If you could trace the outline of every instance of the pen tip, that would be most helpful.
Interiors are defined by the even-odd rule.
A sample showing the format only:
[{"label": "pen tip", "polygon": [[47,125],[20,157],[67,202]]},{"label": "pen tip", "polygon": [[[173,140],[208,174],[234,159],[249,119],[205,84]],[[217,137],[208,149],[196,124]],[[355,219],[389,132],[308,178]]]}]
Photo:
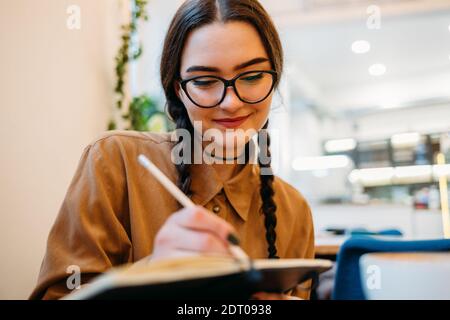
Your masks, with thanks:
[{"label": "pen tip", "polygon": [[227,238],[228,242],[234,245],[239,245],[240,242],[237,236],[232,233],[230,233]]}]

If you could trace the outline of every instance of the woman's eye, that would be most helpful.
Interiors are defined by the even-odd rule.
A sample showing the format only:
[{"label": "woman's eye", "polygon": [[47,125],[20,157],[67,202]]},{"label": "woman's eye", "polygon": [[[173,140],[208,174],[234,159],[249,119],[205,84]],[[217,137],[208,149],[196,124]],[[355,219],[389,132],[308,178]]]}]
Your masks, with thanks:
[{"label": "woman's eye", "polygon": [[263,78],[263,74],[261,73],[258,74],[248,75],[241,78],[241,80],[248,82],[251,82],[259,80]]},{"label": "woman's eye", "polygon": [[207,87],[212,86],[218,83],[218,80],[203,80],[197,79],[199,80],[193,80],[193,84],[198,87]]}]

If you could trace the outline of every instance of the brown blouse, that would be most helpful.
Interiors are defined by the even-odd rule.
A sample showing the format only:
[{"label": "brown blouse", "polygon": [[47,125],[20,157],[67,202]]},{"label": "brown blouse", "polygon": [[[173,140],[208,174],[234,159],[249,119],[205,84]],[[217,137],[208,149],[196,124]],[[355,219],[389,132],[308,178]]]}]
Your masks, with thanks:
[{"label": "brown blouse", "polygon": [[[172,213],[180,209],[180,205],[136,160],[141,153],[151,159],[174,183],[177,178],[177,171],[170,157],[173,144],[170,133],[160,134],[125,131],[113,131],[105,134],[85,148],[77,169],[48,238],[46,253],[42,263],[37,285],[31,295],[30,299],[57,299],[69,293],[65,280],[72,274],[66,270],[71,265],[77,265],[81,271],[81,282],[86,283],[94,277],[114,266],[137,261],[152,253],[154,237],[165,221]],[[207,208],[233,225],[237,231],[243,249],[253,258],[267,258],[267,243],[265,237],[264,217],[261,208],[259,166],[254,164],[246,164],[238,174],[225,183],[220,180],[212,166],[205,164],[194,164],[191,168],[193,202]],[[277,206],[276,245],[280,258],[314,258],[314,237],[312,217],[308,204],[297,190],[276,176],[274,183],[274,199]],[[295,290],[294,294],[305,299],[309,297],[309,290]]]}]

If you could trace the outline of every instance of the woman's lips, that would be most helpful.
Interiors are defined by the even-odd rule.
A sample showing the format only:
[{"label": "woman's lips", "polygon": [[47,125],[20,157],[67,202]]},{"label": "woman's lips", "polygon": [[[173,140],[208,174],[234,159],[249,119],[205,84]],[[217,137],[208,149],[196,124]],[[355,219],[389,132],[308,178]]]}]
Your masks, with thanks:
[{"label": "woman's lips", "polygon": [[217,119],[213,120],[215,122],[227,128],[234,128],[238,127],[250,117],[250,115],[246,115],[248,116],[232,118]]}]

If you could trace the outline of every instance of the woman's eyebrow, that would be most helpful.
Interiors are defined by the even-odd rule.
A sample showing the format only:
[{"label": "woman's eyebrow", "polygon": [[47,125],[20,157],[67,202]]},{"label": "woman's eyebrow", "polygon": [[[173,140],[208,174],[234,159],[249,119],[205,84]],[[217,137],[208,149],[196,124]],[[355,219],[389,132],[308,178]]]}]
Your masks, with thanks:
[{"label": "woman's eyebrow", "polygon": [[258,57],[243,63],[239,65],[234,68],[234,71],[238,71],[239,70],[255,64],[259,64],[260,63],[269,61],[269,59],[268,58]]},{"label": "woman's eyebrow", "polygon": [[[255,64],[256,64],[269,61],[269,59],[268,58],[258,57],[238,65],[234,67],[234,71],[238,71],[239,70]],[[186,73],[198,71],[209,72],[220,72],[220,69],[215,67],[203,66],[190,66],[186,71]]]}]

